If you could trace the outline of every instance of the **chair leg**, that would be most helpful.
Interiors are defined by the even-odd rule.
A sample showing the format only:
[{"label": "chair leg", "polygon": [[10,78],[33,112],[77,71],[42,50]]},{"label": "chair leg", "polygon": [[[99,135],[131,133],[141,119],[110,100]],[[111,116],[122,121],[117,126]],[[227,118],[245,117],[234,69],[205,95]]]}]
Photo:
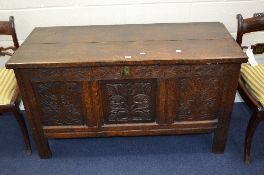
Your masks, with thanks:
[{"label": "chair leg", "polygon": [[13,112],[18,123],[23,136],[27,151],[27,154],[30,155],[31,155],[32,151],[32,150],[29,137],[28,131],[26,127],[25,121],[22,114],[20,110],[15,107],[14,108]]},{"label": "chair leg", "polygon": [[250,162],[250,152],[253,136],[258,125],[262,119],[263,115],[263,113],[259,112],[255,113],[253,113],[248,124],[247,129],[245,141],[244,148],[244,162],[247,164],[251,163]]}]

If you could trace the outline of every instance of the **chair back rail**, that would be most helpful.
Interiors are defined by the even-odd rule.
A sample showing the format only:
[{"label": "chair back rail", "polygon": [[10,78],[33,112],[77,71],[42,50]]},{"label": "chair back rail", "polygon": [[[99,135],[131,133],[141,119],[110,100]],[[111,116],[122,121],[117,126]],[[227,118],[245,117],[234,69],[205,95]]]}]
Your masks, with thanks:
[{"label": "chair back rail", "polygon": [[243,35],[246,33],[248,33],[260,31],[264,31],[264,13],[257,13],[253,15],[255,16],[255,17],[244,19],[243,18],[241,14],[239,14],[237,15],[238,25],[237,32],[237,36],[236,40],[239,45],[241,46],[242,42]]},{"label": "chair back rail", "polygon": [[[0,35],[10,35],[12,38],[14,45],[14,47],[6,47],[8,48],[1,47],[0,52],[3,53],[1,52],[5,51],[9,49],[12,49],[14,52],[19,46],[19,45],[16,33],[14,21],[14,17],[12,16],[10,16],[9,19],[9,21],[0,21]],[[4,55],[4,54],[5,53],[1,54]],[[7,54],[5,55],[10,55],[8,54]]]}]

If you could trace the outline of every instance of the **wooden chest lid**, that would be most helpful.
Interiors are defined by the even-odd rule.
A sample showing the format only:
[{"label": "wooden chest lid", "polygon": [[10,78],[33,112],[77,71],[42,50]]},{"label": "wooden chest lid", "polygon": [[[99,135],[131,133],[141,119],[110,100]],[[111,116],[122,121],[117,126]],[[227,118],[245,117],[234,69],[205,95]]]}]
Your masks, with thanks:
[{"label": "wooden chest lid", "polygon": [[83,26],[47,27],[35,28],[19,49],[15,53],[6,64],[6,68],[28,68],[51,67],[95,66],[110,65],[137,65],[160,64],[187,64],[239,62],[245,62],[247,58],[236,43],[223,24],[216,22],[210,22],[208,23],[187,23],[165,24],[139,24],[121,25]]}]

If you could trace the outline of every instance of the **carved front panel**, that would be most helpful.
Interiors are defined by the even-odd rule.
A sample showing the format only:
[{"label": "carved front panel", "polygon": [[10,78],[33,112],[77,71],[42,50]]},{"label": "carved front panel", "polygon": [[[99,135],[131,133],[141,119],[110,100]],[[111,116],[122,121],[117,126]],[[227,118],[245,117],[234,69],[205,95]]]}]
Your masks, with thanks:
[{"label": "carved front panel", "polygon": [[217,118],[218,108],[220,101],[220,94],[221,90],[220,83],[221,82],[219,77],[185,77],[187,78],[182,78],[178,80],[177,87],[179,96],[178,99],[178,103],[177,114],[174,120],[177,121],[185,121],[202,120],[206,120],[213,119]]},{"label": "carved front panel", "polygon": [[119,80],[121,81],[106,81],[102,83],[103,97],[104,121],[104,123],[126,123],[151,122],[155,121],[155,116],[156,92],[156,82],[152,80],[142,80],[138,81],[132,80],[134,81]]},{"label": "carved front panel", "polygon": [[84,118],[82,110],[81,95],[81,88],[79,83],[75,82],[48,82],[46,83],[35,83],[34,86],[41,111],[41,116],[43,124],[47,126],[60,125],[84,125]]}]

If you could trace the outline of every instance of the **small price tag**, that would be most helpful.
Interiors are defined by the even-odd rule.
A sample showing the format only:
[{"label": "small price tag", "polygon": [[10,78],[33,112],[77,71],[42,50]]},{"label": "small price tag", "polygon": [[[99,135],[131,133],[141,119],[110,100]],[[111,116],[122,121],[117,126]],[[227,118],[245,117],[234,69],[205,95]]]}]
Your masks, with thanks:
[{"label": "small price tag", "polygon": [[251,66],[257,66],[258,64],[254,56],[252,49],[249,47],[248,48],[246,51],[246,55],[248,56],[248,61]]},{"label": "small price tag", "polygon": [[178,50],[177,48],[176,53],[181,53],[183,51],[179,49]]}]

